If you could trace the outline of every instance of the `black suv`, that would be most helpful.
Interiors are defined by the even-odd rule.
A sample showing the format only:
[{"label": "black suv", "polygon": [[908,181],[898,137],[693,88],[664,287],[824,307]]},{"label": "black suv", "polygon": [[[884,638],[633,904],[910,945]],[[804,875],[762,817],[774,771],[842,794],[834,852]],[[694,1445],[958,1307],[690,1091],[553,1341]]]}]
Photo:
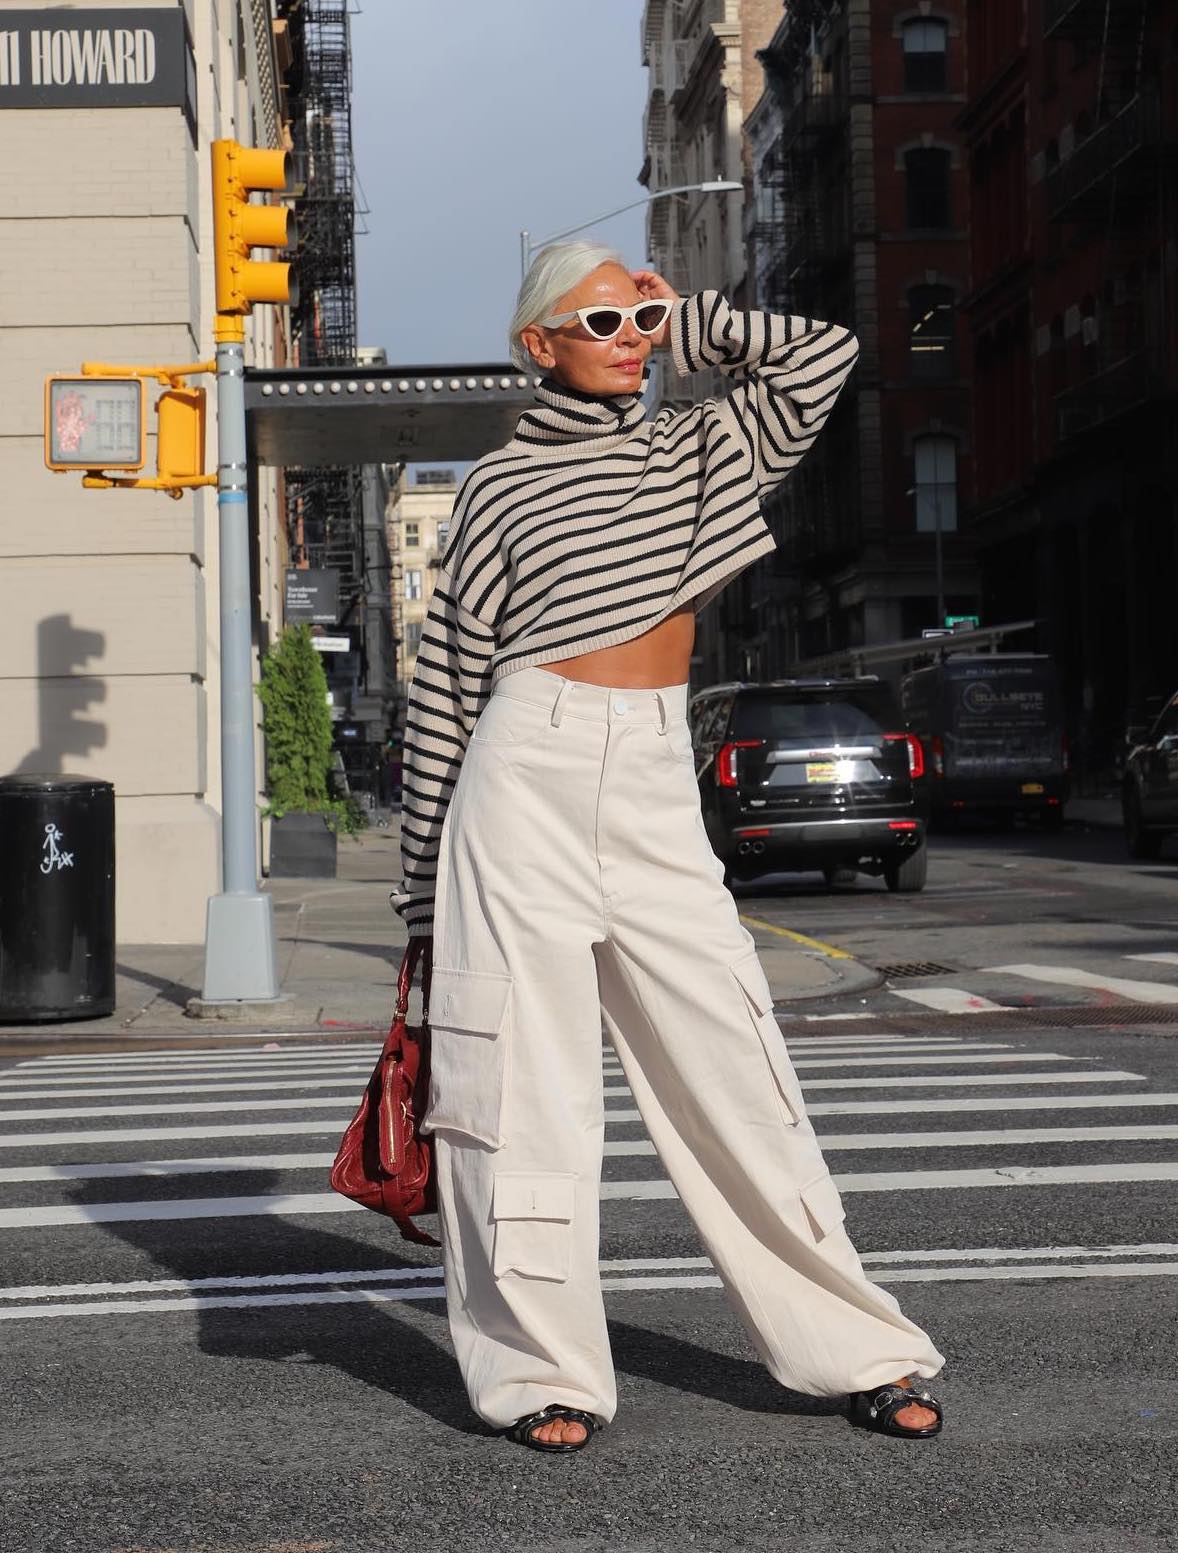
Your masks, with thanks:
[{"label": "black suv", "polygon": [[924,823],[917,797],[925,773],[922,743],[906,730],[890,687],[875,677],[841,680],[795,680],[715,686],[697,693],[689,708],[705,827],[730,880],[748,879],[770,871],[820,869],[830,884],[845,869],[883,876],[890,891],[915,892],[925,887],[927,864]]},{"label": "black suv", "polygon": [[1127,847],[1131,857],[1142,860],[1157,858],[1167,838],[1178,832],[1178,694],[1174,694],[1151,726],[1131,726],[1125,738],[1129,747],[1123,775],[1122,808]]}]

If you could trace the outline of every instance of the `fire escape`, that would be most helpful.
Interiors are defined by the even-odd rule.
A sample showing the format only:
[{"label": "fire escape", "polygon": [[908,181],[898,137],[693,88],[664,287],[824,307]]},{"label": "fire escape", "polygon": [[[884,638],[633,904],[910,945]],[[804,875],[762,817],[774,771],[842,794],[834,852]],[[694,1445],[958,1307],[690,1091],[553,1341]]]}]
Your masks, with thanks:
[{"label": "fire escape", "polygon": [[1052,223],[1066,224],[1102,246],[1099,290],[1088,300],[1081,323],[1079,381],[1055,396],[1057,435],[1061,443],[1080,437],[1144,403],[1160,391],[1162,380],[1162,341],[1165,337],[1164,292],[1159,271],[1150,276],[1149,250],[1156,256],[1162,245],[1161,222],[1160,182],[1172,162],[1173,140],[1167,133],[1161,95],[1149,61],[1150,20],[1157,12],[1150,0],[1046,0],[1045,28],[1048,39],[1066,41],[1094,52],[1098,60],[1096,102],[1077,120],[1078,138],[1071,154],[1049,166],[1046,181],[1047,215]]},{"label": "fire escape", "polygon": [[[287,75],[286,91],[295,175],[295,204],[299,236],[298,263],[299,298],[291,313],[293,354],[298,366],[350,365],[356,358],[355,199],[351,127],[351,65],[347,0],[278,0],[277,13],[288,29],[293,63]],[[364,559],[360,469],[349,467],[319,466],[286,469],[287,517],[293,564],[338,571],[342,627],[359,605],[363,619]]]},{"label": "fire escape", "polygon": [[[815,40],[836,9],[829,0],[797,0],[771,48],[760,53],[769,86],[782,104],[782,129],[776,154],[766,158],[763,207],[758,209],[752,236],[758,268],[758,302],[770,311],[850,321],[854,311],[849,194],[849,103],[844,84],[827,73]],[[820,582],[853,558],[860,546],[855,419],[846,401],[838,406],[815,449],[766,502],[766,514],[780,542],[775,563],[780,576]]]}]

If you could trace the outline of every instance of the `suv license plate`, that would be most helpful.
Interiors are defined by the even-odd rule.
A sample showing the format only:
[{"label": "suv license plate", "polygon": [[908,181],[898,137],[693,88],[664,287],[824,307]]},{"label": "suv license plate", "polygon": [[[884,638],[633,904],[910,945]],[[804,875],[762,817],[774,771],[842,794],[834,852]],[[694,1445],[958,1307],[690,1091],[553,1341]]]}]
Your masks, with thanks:
[{"label": "suv license plate", "polygon": [[836,762],[808,762],[805,769],[807,783],[832,783],[836,781]]},{"label": "suv license plate", "polygon": [[1044,784],[1040,783],[1029,782],[1021,784],[1021,793],[1025,795],[1040,795],[1044,793],[1045,789]]}]

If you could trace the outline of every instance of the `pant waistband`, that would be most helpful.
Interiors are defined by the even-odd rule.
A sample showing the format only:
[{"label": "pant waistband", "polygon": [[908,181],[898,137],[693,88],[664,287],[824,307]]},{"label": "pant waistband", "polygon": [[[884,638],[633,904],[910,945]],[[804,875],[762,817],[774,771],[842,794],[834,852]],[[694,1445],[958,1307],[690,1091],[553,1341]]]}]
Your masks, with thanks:
[{"label": "pant waistband", "polygon": [[524,701],[550,709],[556,725],[565,716],[592,721],[657,723],[664,729],[670,721],[686,719],[688,688],[687,684],[651,689],[614,688],[573,680],[540,668],[525,668],[496,682],[493,694]]}]

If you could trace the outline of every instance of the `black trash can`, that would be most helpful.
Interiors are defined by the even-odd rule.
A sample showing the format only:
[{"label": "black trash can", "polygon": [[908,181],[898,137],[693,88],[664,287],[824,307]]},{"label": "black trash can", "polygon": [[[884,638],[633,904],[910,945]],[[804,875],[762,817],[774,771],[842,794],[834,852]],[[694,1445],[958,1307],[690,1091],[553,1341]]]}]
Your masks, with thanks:
[{"label": "black trash can", "polygon": [[0,1022],[82,1019],[109,1015],[115,1007],[115,910],[114,789],[109,782],[65,775],[19,775],[0,778]]}]

